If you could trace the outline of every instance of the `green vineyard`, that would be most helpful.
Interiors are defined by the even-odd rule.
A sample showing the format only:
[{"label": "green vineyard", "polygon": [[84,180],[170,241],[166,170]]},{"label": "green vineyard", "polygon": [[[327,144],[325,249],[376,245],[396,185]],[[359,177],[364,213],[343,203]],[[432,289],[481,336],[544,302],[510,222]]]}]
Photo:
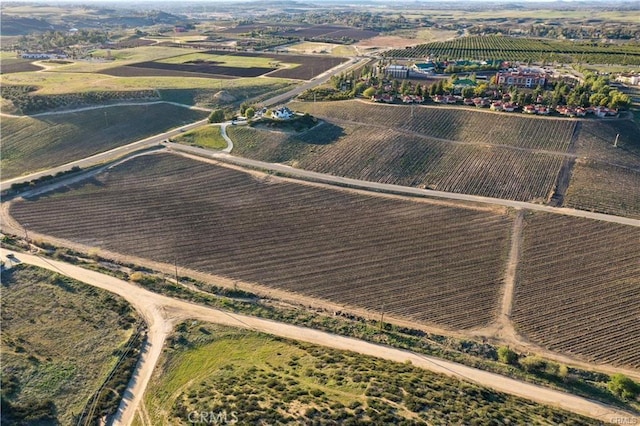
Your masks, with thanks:
[{"label": "green vineyard", "polygon": [[521,38],[514,38],[502,36],[476,36],[461,38],[443,42],[436,42],[415,46],[411,48],[389,50],[385,55],[390,58],[417,58],[436,57],[440,60],[456,60],[460,59],[475,60],[532,61],[557,62],[571,62],[609,64],[640,65],[640,45],[635,44],[623,45],[592,43]]}]

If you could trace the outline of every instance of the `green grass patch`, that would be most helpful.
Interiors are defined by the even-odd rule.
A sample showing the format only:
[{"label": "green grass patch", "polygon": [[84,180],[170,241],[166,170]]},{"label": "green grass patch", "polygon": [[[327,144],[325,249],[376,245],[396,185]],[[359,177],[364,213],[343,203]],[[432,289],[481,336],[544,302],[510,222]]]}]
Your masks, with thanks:
[{"label": "green grass patch", "polygon": [[220,126],[207,125],[182,134],[172,138],[172,142],[205,148],[214,149],[223,149],[227,147],[227,142],[222,136]]},{"label": "green grass patch", "polygon": [[2,144],[0,148],[2,174],[3,180],[63,164],[118,147],[181,125],[205,118],[208,113],[166,104],[157,104],[142,106],[123,106],[38,117],[24,117],[18,118],[2,117]]},{"label": "green grass patch", "polygon": [[168,339],[164,355],[145,395],[145,403],[153,424],[189,424],[195,413],[205,411],[228,421],[234,419],[243,424],[262,422],[273,424],[295,423],[302,424],[358,424],[372,422],[382,424],[490,424],[498,421],[510,424],[560,423],[565,424],[598,424],[594,420],[535,403],[414,367],[407,363],[396,363],[371,357],[273,337],[255,332],[191,321],[178,325],[176,332]]},{"label": "green grass patch", "polygon": [[2,273],[2,424],[22,424],[30,421],[34,424],[75,424],[74,416],[81,412],[90,398],[101,386],[117,362],[120,351],[134,333],[139,319],[126,302],[116,296],[46,270],[26,265],[19,265]]}]

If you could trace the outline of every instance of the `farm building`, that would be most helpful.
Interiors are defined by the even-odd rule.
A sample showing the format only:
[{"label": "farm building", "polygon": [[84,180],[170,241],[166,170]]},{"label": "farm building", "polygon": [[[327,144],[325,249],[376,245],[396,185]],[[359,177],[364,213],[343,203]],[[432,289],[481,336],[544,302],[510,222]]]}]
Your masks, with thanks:
[{"label": "farm building", "polygon": [[271,117],[275,119],[286,120],[293,118],[295,115],[295,113],[285,106],[272,111]]},{"label": "farm building", "polygon": [[401,65],[390,65],[385,68],[385,73],[394,78],[397,78],[404,79],[408,78],[409,73],[409,69],[405,66]]},{"label": "farm building", "polygon": [[547,75],[543,70],[530,68],[522,68],[512,69],[504,71],[499,71],[496,75],[496,84],[502,85],[531,88],[539,85],[544,87],[547,81]]}]

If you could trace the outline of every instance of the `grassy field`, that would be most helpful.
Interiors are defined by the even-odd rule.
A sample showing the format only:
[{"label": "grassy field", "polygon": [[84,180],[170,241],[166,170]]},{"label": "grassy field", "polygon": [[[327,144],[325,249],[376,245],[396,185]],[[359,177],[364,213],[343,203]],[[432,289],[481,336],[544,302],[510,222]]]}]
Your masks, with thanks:
[{"label": "grassy field", "polygon": [[169,129],[187,123],[206,117],[206,112],[193,110],[166,104],[157,105],[116,107],[84,111],[75,113],[44,116],[36,118],[30,117],[14,118],[2,117],[2,144],[0,152],[1,156],[2,178],[6,179],[63,164],[120,146]]},{"label": "grassy field", "polygon": [[[87,401],[100,387],[116,363],[119,351],[132,335],[137,317],[126,302],[108,293],[45,270],[29,266],[20,265],[2,274],[2,422],[8,424],[75,424],[73,417],[82,411]],[[35,420],[39,415],[46,420],[39,423]],[[32,423],[20,423],[30,418]]]},{"label": "grassy field", "polygon": [[363,424],[491,424],[495,422],[510,424],[597,424],[592,420],[419,369],[413,366],[297,342],[280,339],[253,332],[195,322],[183,323],[168,341],[166,350],[147,390],[144,400],[152,425],[189,424],[189,412],[211,411],[227,421],[235,419],[242,424]]},{"label": "grassy field", "polygon": [[172,142],[212,149],[223,149],[227,147],[227,142],[222,136],[221,131],[219,126],[210,126],[205,126],[189,131],[171,139]]},{"label": "grassy field", "polygon": [[0,78],[1,84],[29,85],[38,86],[39,90],[34,93],[42,95],[94,91],[133,90],[150,89],[166,90],[187,89],[207,89],[218,88],[218,90],[241,89],[249,90],[254,87],[275,88],[279,86],[291,84],[290,80],[274,78],[265,79],[259,78],[245,78],[232,80],[192,77],[116,77],[103,74],[72,72],[67,73],[57,72],[27,72],[4,75]]},{"label": "grassy field", "polygon": [[74,189],[11,205],[11,213],[21,223],[29,223],[32,230],[80,242],[89,241],[96,247],[164,262],[174,262],[191,269],[301,294],[421,322],[456,328],[469,328],[490,323],[496,314],[512,218],[503,210],[480,210],[362,194],[281,181],[266,175],[258,176],[165,153],[158,153],[132,159]]}]

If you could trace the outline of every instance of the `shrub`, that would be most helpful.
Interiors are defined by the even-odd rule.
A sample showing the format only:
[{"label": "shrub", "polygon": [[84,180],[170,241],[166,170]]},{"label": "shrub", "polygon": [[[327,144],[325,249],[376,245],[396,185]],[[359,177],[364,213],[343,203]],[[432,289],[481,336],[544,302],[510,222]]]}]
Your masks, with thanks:
[{"label": "shrub", "polygon": [[375,94],[376,93],[376,89],[373,87],[369,87],[368,89],[364,90],[364,92],[362,94],[364,97],[369,98]]},{"label": "shrub", "polygon": [[250,107],[246,109],[245,113],[245,117],[248,119],[254,117],[255,113],[255,109],[251,107]]},{"label": "shrub", "polygon": [[512,350],[507,346],[501,346],[498,350],[498,360],[503,363],[512,365],[516,363],[518,359],[518,357],[517,353]]},{"label": "shrub", "polygon": [[214,109],[210,114],[208,118],[209,123],[219,123],[224,121],[225,119],[225,114],[223,110],[219,109]]},{"label": "shrub", "polygon": [[536,374],[540,373],[544,371],[547,365],[546,361],[541,358],[537,356],[529,356],[521,360],[520,359],[520,364],[525,371]]},{"label": "shrub", "polygon": [[624,375],[619,373],[612,375],[610,381],[608,385],[609,390],[614,394],[620,396],[625,399],[632,399],[636,397],[640,392],[640,385],[636,383],[631,379]]}]

